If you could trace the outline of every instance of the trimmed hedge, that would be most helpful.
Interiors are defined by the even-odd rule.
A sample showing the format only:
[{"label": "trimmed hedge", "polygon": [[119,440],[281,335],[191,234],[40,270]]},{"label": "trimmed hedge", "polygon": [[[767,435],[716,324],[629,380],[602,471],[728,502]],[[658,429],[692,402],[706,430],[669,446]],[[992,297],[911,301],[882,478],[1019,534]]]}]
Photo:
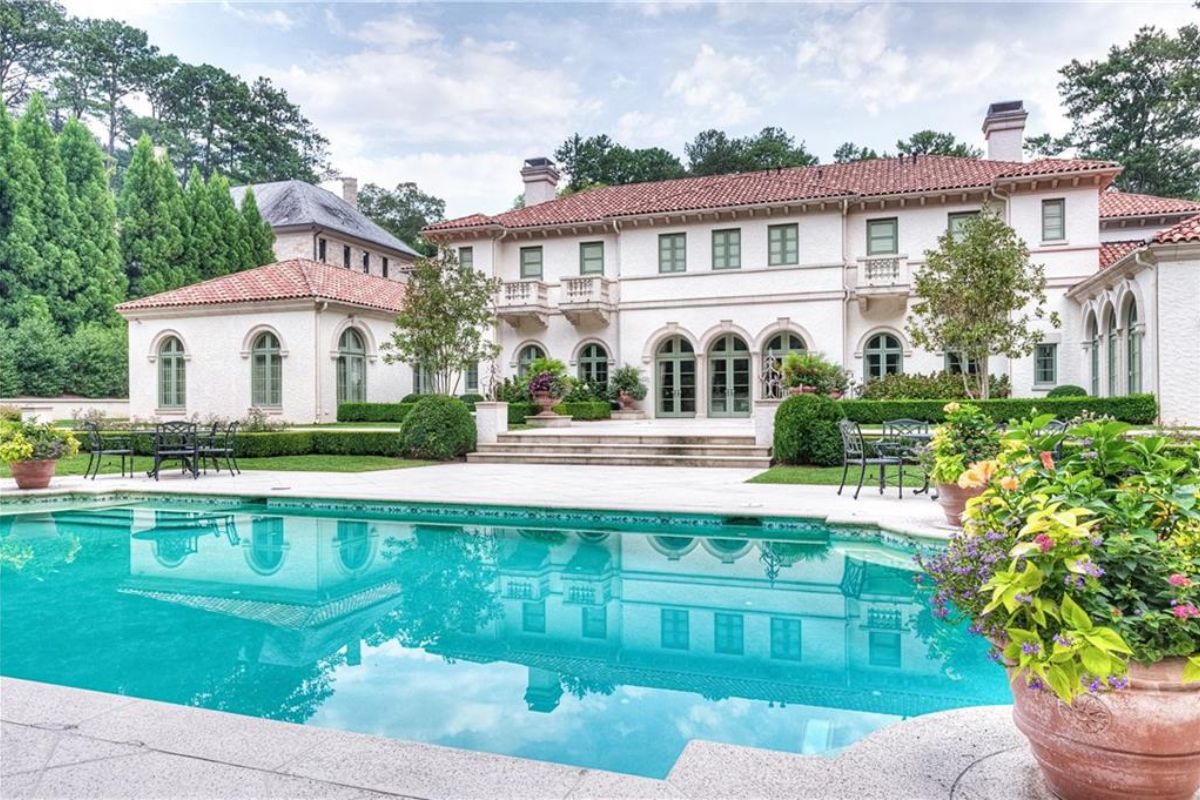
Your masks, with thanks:
[{"label": "trimmed hedge", "polygon": [[[1157,418],[1157,404],[1153,395],[1142,394],[1117,397],[1010,398],[981,401],[967,401],[977,406],[996,422],[1031,416],[1036,408],[1037,413],[1052,413],[1059,419],[1068,420],[1085,411],[1136,424],[1153,424]],[[948,400],[896,400],[892,401],[844,400],[837,404],[845,417],[863,424],[877,424],[896,419],[913,419],[931,422],[942,422],[944,415],[942,409]]]},{"label": "trimmed hedge", "polygon": [[360,402],[362,403],[340,403],[337,410],[337,422],[402,422],[416,404],[407,402],[395,403]]},{"label": "trimmed hedge", "polygon": [[556,413],[569,416],[576,420],[601,420],[611,418],[611,407],[608,402],[598,401],[582,401],[578,402],[565,402],[557,404],[553,409]]},{"label": "trimmed hedge", "polygon": [[803,394],[790,397],[781,404],[776,413],[773,447],[775,462],[786,464],[810,464],[827,466],[842,464],[842,445],[837,423],[842,417],[838,403],[823,395]]},{"label": "trimmed hedge", "polygon": [[540,408],[537,404],[530,402],[509,402],[508,407],[508,424],[513,425],[524,424],[526,416],[531,416],[540,412]]},{"label": "trimmed hedge", "polygon": [[[327,455],[372,455],[399,457],[403,455],[400,434],[392,431],[272,431],[270,432],[238,433],[235,440],[235,455],[240,458],[250,458],[314,454]],[[134,449],[138,455],[151,455],[153,451],[153,441],[151,436],[139,436],[134,439]],[[103,439],[123,439],[128,437],[118,431],[101,433]],[[87,450],[87,437],[81,437],[82,449]]]},{"label": "trimmed hedge", "polygon": [[1082,387],[1076,385],[1064,384],[1051,389],[1046,395],[1048,398],[1071,397],[1084,397],[1088,396],[1088,391]]},{"label": "trimmed hedge", "polygon": [[403,424],[399,439],[406,454],[414,458],[445,460],[458,458],[475,449],[476,439],[476,427],[470,411],[464,402],[452,397],[432,395],[420,401]]}]

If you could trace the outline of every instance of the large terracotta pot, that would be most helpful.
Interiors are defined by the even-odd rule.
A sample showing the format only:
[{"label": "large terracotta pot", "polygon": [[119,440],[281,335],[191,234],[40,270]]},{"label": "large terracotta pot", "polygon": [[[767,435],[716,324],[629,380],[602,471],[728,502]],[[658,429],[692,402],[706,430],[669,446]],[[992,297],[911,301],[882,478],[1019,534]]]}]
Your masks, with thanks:
[{"label": "large terracotta pot", "polygon": [[1174,658],[1152,665],[1130,664],[1128,689],[1080,696],[1069,707],[1048,691],[1028,690],[1022,677],[1011,677],[1014,700],[1014,722],[1029,740],[1050,790],[1065,800],[1124,800],[1128,798],[1153,798],[1157,800],[1191,800],[1200,785],[1200,683],[1182,683],[1183,658]]},{"label": "large terracotta pot", "polygon": [[961,527],[962,523],[961,519],[966,503],[970,498],[978,496],[983,492],[984,488],[964,489],[955,484],[938,484],[938,500],[949,524],[956,527]]},{"label": "large terracotta pot", "polygon": [[542,409],[539,415],[550,416],[555,416],[552,409],[555,404],[556,400],[549,391],[545,391],[533,392],[533,401]]},{"label": "large terracotta pot", "polygon": [[42,460],[29,460],[10,463],[12,475],[16,482],[18,489],[25,490],[47,488],[55,472],[57,459],[46,459]]},{"label": "large terracotta pot", "polygon": [[618,400],[622,410],[631,411],[635,409],[635,398],[626,391],[620,389],[618,396]]}]

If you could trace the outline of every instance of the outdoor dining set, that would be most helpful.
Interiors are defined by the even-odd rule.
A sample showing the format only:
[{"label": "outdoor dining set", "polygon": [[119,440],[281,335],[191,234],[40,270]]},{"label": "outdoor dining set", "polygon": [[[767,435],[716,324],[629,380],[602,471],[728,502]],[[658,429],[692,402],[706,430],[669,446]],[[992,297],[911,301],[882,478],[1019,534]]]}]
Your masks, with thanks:
[{"label": "outdoor dining set", "polygon": [[89,446],[89,460],[84,474],[94,480],[105,457],[119,458],[121,465],[121,476],[134,477],[134,453],[145,453],[152,457],[152,466],[145,474],[158,480],[163,464],[179,462],[182,474],[190,474],[195,480],[202,472],[206,474],[210,465],[220,473],[222,460],[230,474],[240,474],[235,453],[235,444],[238,422],[231,422],[224,426],[219,421],[203,427],[194,422],[174,421],[156,424],[152,427],[123,429],[107,433],[95,422],[84,423]]}]

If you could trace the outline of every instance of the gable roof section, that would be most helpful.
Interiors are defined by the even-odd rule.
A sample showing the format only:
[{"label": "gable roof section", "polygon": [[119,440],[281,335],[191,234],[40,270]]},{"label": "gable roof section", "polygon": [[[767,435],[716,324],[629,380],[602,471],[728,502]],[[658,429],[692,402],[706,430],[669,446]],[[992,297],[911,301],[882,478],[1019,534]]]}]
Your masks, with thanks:
[{"label": "gable roof section", "polygon": [[[297,180],[252,184],[256,202],[263,217],[272,227],[311,225],[339,232],[398,251],[414,258],[420,256],[412,247],[378,225],[337,195],[318,186]],[[246,186],[231,187],[231,195],[239,208]]]},{"label": "gable roof section", "polygon": [[1102,270],[1108,267],[1130,252],[1139,248],[1144,244],[1144,240],[1138,239],[1136,240],[1110,241],[1101,243],[1099,251],[1099,268]]},{"label": "gable roof section", "polygon": [[310,298],[333,301],[391,312],[399,312],[403,306],[405,286],[401,283],[306,259],[295,259],[270,264],[119,304],[116,308],[120,312],[163,308],[261,302],[291,299]]},{"label": "gable roof section", "polygon": [[595,188],[527,207],[492,215],[476,214],[436,223],[424,229],[429,232],[478,229],[488,227],[515,229],[579,223],[598,223],[621,217],[809,201],[877,198],[962,189],[985,189],[1007,179],[1023,179],[1066,174],[1103,173],[1114,175],[1121,169],[1116,163],[1073,159],[1044,159],[1028,163],[942,156],[921,156],[917,158],[890,158],[839,164],[800,167]]},{"label": "gable roof section", "polygon": [[1156,233],[1153,238],[1153,243],[1170,244],[1200,242],[1200,213],[1171,227]]},{"label": "gable roof section", "polygon": [[1107,191],[1100,194],[1100,219],[1107,219],[1152,216],[1186,213],[1200,213],[1200,202],[1189,200],[1115,191]]}]

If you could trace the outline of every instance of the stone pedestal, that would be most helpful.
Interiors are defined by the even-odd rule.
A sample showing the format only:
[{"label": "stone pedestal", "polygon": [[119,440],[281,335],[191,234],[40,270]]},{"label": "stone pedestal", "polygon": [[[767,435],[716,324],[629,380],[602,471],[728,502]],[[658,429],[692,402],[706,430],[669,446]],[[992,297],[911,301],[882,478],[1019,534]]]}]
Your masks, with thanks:
[{"label": "stone pedestal", "polygon": [[611,413],[611,420],[642,420],[647,418],[645,411],[636,410],[616,410]]},{"label": "stone pedestal", "polygon": [[495,444],[498,440],[498,434],[508,431],[508,402],[488,402],[477,402],[475,406],[475,422],[477,433],[477,444]]},{"label": "stone pedestal", "polygon": [[774,399],[768,400],[758,400],[754,401],[753,417],[756,445],[768,447],[773,446],[775,417],[776,412],[783,401]]},{"label": "stone pedestal", "polygon": [[570,427],[571,423],[571,417],[557,414],[543,415],[542,414],[525,417],[526,426],[538,428],[553,428]]}]

